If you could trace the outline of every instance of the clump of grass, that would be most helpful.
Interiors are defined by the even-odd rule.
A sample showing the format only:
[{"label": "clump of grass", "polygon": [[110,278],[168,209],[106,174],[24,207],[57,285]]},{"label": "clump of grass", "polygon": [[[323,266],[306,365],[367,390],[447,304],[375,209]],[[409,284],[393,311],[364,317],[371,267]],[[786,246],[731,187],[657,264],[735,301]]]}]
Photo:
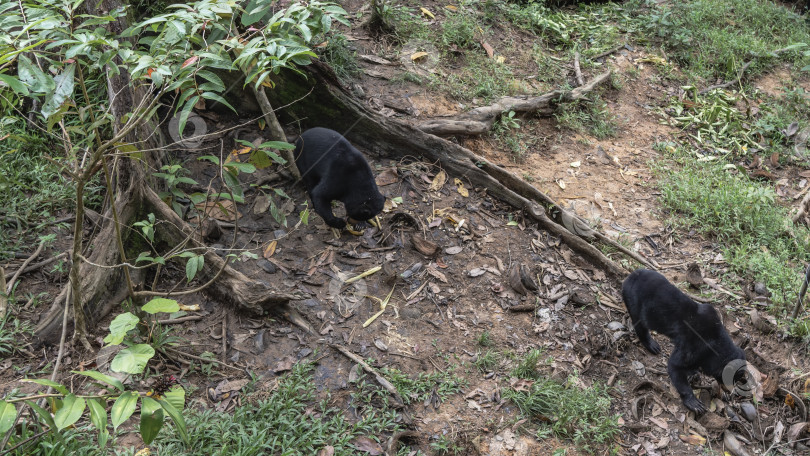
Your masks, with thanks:
[{"label": "clump of grass", "polygon": [[24,347],[26,340],[33,334],[33,330],[29,322],[17,319],[9,311],[0,321],[0,357],[6,358],[15,354],[19,349]]},{"label": "clump of grass", "polygon": [[673,211],[678,222],[703,234],[717,239],[723,247],[724,256],[736,273],[744,277],[753,277],[764,282],[773,293],[772,299],[777,308],[784,310],[784,306],[792,301],[802,276],[801,263],[810,260],[810,231],[805,227],[791,225],[788,210],[778,204],[774,190],[755,181],[742,174],[728,171],[723,163],[712,162],[708,163],[697,162],[693,156],[682,149],[671,145],[661,148],[682,167],[673,171],[670,164],[659,162],[652,165],[661,185],[661,200],[665,207]]},{"label": "clump of grass", "polygon": [[615,117],[601,98],[597,96],[591,101],[583,101],[571,104],[558,111],[554,115],[560,126],[584,134],[589,134],[598,139],[603,139],[615,136],[618,132],[618,124]]},{"label": "clump of grass", "polygon": [[538,378],[526,389],[516,390],[511,388],[504,391],[504,396],[514,402],[524,416],[543,424],[538,431],[538,437],[542,438],[550,434],[558,437],[571,439],[582,449],[589,452],[595,452],[602,446],[611,442],[619,434],[618,415],[610,412],[611,402],[607,387],[601,384],[596,384],[590,387],[583,387],[576,376],[571,376],[564,385],[548,378]]},{"label": "clump of grass", "polygon": [[492,342],[490,331],[484,331],[478,336],[477,340],[477,344],[482,347],[489,347],[493,345],[493,340]]},{"label": "clump of grass", "polygon": [[351,442],[356,436],[374,436],[399,430],[394,420],[395,412],[390,410],[375,410],[364,413],[357,424],[347,420],[342,410],[328,407],[328,399],[314,405],[313,367],[312,363],[299,363],[284,377],[272,397],[254,404],[237,407],[232,414],[209,410],[188,412],[186,419],[190,439],[195,445],[187,449],[170,426],[165,425],[152,450],[160,454],[194,455],[203,454],[266,454],[315,455],[327,444],[335,448],[335,454],[347,455],[357,453]]},{"label": "clump of grass", "polygon": [[524,88],[515,82],[514,74],[508,65],[489,58],[485,55],[469,53],[466,57],[466,62],[458,71],[448,74],[446,78],[440,78],[436,76],[432,79],[431,84],[438,89],[444,91],[458,100],[469,101],[475,98],[480,98],[479,103],[486,103],[499,96],[520,94],[525,92]]},{"label": "clump of grass", "polygon": [[532,349],[521,358],[511,373],[512,376],[523,379],[536,379],[540,377],[537,367],[542,351],[538,349]]},{"label": "clump of grass", "polygon": [[388,368],[384,368],[380,369],[381,373],[391,382],[400,394],[406,404],[423,401],[435,393],[439,400],[443,401],[450,396],[459,392],[467,385],[466,380],[455,374],[456,366],[451,364],[445,371],[429,373],[421,372],[414,379],[403,372],[396,369]]},{"label": "clump of grass", "polygon": [[498,364],[498,353],[489,349],[487,352],[483,354],[479,353],[478,358],[474,361],[474,365],[478,368],[478,370],[485,373],[493,371]]},{"label": "clump of grass", "polygon": [[[637,24],[648,36],[658,40],[677,61],[700,77],[711,80],[716,78],[733,79],[743,64],[753,58],[754,62],[745,72],[748,77],[757,75],[773,64],[778,58],[771,56],[772,51],[797,43],[810,43],[810,31],[802,17],[775,2],[759,0],[699,0],[657,3],[637,1],[627,2],[626,7],[635,12]],[[778,59],[792,60],[795,64],[806,65],[808,60],[797,50],[780,54]]]},{"label": "clump of grass", "polygon": [[473,14],[462,12],[457,13],[447,13],[447,17],[441,24],[441,33],[440,38],[441,44],[445,47],[456,46],[459,48],[472,48],[477,45],[475,37],[476,31],[479,27]]},{"label": "clump of grass", "polygon": [[319,52],[321,59],[330,66],[341,81],[349,81],[361,72],[356,60],[356,52],[352,50],[345,36],[341,34],[335,34],[328,38],[327,45]]}]

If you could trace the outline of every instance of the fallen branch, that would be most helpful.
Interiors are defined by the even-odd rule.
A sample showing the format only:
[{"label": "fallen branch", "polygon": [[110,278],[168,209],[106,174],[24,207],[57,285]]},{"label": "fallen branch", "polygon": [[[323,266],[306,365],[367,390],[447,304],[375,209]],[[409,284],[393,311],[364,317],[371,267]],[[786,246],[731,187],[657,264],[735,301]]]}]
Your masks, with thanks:
[{"label": "fallen branch", "polygon": [[803,283],[799,293],[796,305],[794,308],[791,318],[794,320],[796,319],[801,308],[808,286],[808,282],[810,282],[810,265],[808,265]]},{"label": "fallen branch", "polygon": [[158,320],[157,323],[164,325],[177,324],[186,322],[191,321],[195,321],[202,320],[204,316],[196,315],[187,316],[171,319]]},{"label": "fallen branch", "polygon": [[492,105],[476,108],[450,119],[440,119],[427,121],[417,126],[423,132],[440,136],[465,135],[480,135],[490,130],[498,117],[505,112],[532,112],[540,115],[549,116],[553,114],[560,103],[577,101],[609,79],[611,72],[607,71],[591,80],[588,84],[584,84],[572,90],[557,89],[539,96],[530,98],[522,97],[503,97]]},{"label": "fallen branch", "polygon": [[584,85],[584,79],[581,71],[580,64],[580,55],[578,51],[575,51],[574,56],[574,67],[575,75],[578,86]]},{"label": "fallen branch", "polygon": [[329,344],[330,347],[336,350],[361,366],[364,370],[375,378],[377,382],[393,396],[395,402],[394,407],[399,408],[403,407],[404,403],[399,393],[394,386],[371,366],[366,363],[361,357],[353,353],[343,346],[335,344]]},{"label": "fallen branch", "polygon": [[[66,251],[60,254],[48,259],[28,266],[24,268],[21,268],[17,271],[22,273],[20,274],[25,274],[37,270],[41,268],[62,259],[64,259],[67,255]],[[6,281],[10,279],[13,273],[8,273],[5,277]]]},{"label": "fallen branch", "polygon": [[25,260],[21,266],[8,283],[4,289],[8,295],[10,294],[16,281],[21,274],[28,265],[40,254],[44,247],[45,241],[46,240],[42,240],[37,248],[33,254]]},{"label": "fallen branch", "polygon": [[621,44],[609,50],[603,52],[592,57],[590,57],[590,60],[594,60],[594,61],[605,57],[618,51],[626,46],[626,42]]},{"label": "fallen branch", "polygon": [[[805,215],[807,212],[809,206],[810,208],[810,192],[808,192],[802,200],[800,204],[798,212],[793,216],[792,221],[794,224],[799,222]],[[810,188],[810,186],[807,187]]]}]

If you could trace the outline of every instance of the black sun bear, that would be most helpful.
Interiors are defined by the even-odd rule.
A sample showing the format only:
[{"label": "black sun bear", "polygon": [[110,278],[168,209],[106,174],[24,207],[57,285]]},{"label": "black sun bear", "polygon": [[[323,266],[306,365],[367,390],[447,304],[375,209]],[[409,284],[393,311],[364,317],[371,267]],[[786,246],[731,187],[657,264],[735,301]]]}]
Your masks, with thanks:
[{"label": "black sun bear", "polygon": [[[704,413],[706,409],[702,402],[693,394],[688,378],[698,371],[715,378],[721,386],[729,386],[724,383],[724,370],[733,360],[745,360],[745,352],[734,344],[722,323],[717,312],[711,305],[697,303],[682,292],[658,272],[641,269],[630,274],[623,283],[622,290],[623,298],[633,323],[635,331],[644,347],[653,354],[660,354],[661,348],[648,332],[652,330],[669,337],[674,345],[668,363],[667,370],[672,383],[686,407],[696,413]],[[745,371],[734,372],[734,382],[743,379]]]},{"label": "black sun bear", "polygon": [[336,229],[341,229],[346,226],[346,221],[333,215],[331,203],[336,200],[343,202],[350,224],[364,225],[367,220],[374,225],[374,219],[383,209],[385,198],[378,190],[372,170],[363,155],[340,134],[332,130],[319,127],[304,131],[295,143],[294,155],[296,164],[313,205],[314,211],[323,218],[327,225]]}]

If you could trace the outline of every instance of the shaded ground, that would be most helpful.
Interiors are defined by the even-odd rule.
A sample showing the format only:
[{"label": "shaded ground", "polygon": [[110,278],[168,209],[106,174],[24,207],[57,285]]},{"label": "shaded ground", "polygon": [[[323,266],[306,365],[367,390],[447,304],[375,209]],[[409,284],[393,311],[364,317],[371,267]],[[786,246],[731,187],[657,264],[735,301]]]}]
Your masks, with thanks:
[{"label": "shaded ground", "polygon": [[[727,401],[714,394],[707,377],[700,378],[701,396],[713,409],[696,423],[683,408],[666,375],[666,359],[671,346],[659,336],[664,353],[656,358],[645,351],[630,332],[617,284],[556,239],[526,223],[519,211],[487,196],[486,191],[458,178],[424,162],[396,162],[370,157],[385,197],[402,201],[383,216],[385,231],[368,230],[359,238],[346,233],[336,241],[318,216],[313,215],[309,224],[292,229],[281,226],[271,214],[263,192],[249,191],[241,211],[235,248],[255,251],[261,259],[238,262],[236,267],[250,276],[302,290],[311,298],[292,304],[318,332],[313,336],[279,316],[260,321],[237,315],[202,296],[182,298],[184,304],[201,304],[201,320],[172,326],[188,353],[210,352],[232,365],[248,369],[260,377],[254,389],[271,394],[274,383],[298,359],[317,359],[314,389],[331,393],[331,405],[356,413],[350,372],[356,364],[327,346],[338,342],[379,367],[393,368],[409,374],[448,371],[459,378],[462,389],[444,400],[413,401],[402,413],[402,422],[419,433],[413,447],[430,454],[429,444],[447,435],[467,454],[519,455],[548,454],[561,446],[576,454],[572,442],[532,437],[537,425],[523,421],[515,405],[500,398],[514,363],[534,348],[543,349],[542,373],[563,381],[575,372],[582,387],[604,382],[613,387],[611,411],[620,415],[621,434],[616,440],[627,454],[702,454],[722,449],[722,432],[729,427],[748,439],[748,451],[763,451],[774,443],[774,432],[807,420],[803,407],[787,405],[784,391],[769,391],[753,423],[743,418],[728,422],[724,407],[742,415],[739,397]],[[525,118],[520,130],[537,141],[518,162],[491,137],[458,139],[466,147],[524,177],[561,204],[570,207],[611,236],[656,261],[671,280],[685,287],[686,264],[698,260],[707,276],[720,280],[727,269],[712,242],[672,228],[658,208],[656,186],[647,163],[660,158],[651,146],[679,132],[661,123],[654,110],[680,89],[660,76],[654,65],[637,62],[648,55],[644,49],[622,50],[605,59],[624,83],[602,95],[619,125],[617,136],[601,140],[560,128],[554,119]],[[749,360],[789,392],[807,393],[801,374],[810,371],[810,363],[798,342],[755,329],[747,315],[749,306],[722,293],[703,290],[724,315],[724,322],[738,344],[747,341]],[[371,107],[386,109],[380,99],[411,105],[419,116],[388,112],[414,122],[457,112],[459,104],[423,86],[368,76],[368,70],[394,75],[404,68],[360,62],[367,73],[357,79]],[[188,387],[191,402],[226,409],[231,403],[210,403],[205,390],[224,377],[166,359],[156,370],[176,373]],[[51,348],[26,359],[3,360],[0,394],[20,385],[11,363],[33,376],[55,355]],[[268,183],[291,197],[290,202],[267,190],[293,227],[307,197],[301,187],[282,177]],[[208,150],[177,153],[204,187],[214,170],[194,160],[199,155],[220,153],[217,143]],[[510,283],[509,271],[523,265],[540,289],[522,296]],[[55,290],[55,276],[25,275],[22,287],[34,292]],[[72,353],[65,362],[67,372],[98,360],[100,369],[110,354],[92,358]],[[765,92],[775,92],[788,71],[781,68],[757,82]],[[380,52],[360,28],[351,31],[359,54]],[[388,308],[365,329],[362,324],[379,310],[377,302],[364,296],[384,297],[394,288]],[[489,349],[498,352],[496,367],[481,371],[473,364]],[[412,246],[415,235],[437,245],[435,255],[423,255]],[[797,169],[776,170],[792,183],[786,201],[799,191]],[[377,265],[381,271],[348,287],[342,281]],[[254,140],[263,133],[253,126],[237,131],[240,139]],[[228,353],[221,354],[222,320],[226,317]],[[219,368],[228,380],[247,378],[244,372]],[[226,227],[218,243],[228,245],[233,232]],[[236,126],[238,120],[222,118],[216,127]],[[529,312],[512,312],[510,307],[536,304]],[[491,346],[480,347],[480,336],[488,331]],[[184,281],[184,270],[174,270],[175,281]],[[267,169],[250,178],[254,180],[270,174]],[[94,335],[104,337],[105,324]],[[266,249],[276,240],[273,254]]]}]

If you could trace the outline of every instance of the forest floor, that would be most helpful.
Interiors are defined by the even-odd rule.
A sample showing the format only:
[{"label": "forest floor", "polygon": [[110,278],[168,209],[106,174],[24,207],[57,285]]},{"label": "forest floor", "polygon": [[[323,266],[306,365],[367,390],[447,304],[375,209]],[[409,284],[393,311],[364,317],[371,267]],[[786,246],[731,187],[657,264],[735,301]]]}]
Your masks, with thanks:
[{"label": "forest floor", "polygon": [[[555,117],[517,116],[481,137],[457,137],[459,144],[518,175],[616,241],[654,261],[669,281],[715,305],[735,343],[746,346],[747,357],[771,382],[752,417],[744,418],[751,399],[718,395],[715,382],[704,375],[693,384],[711,411],[698,418],[684,408],[665,371],[671,344],[658,334],[663,354],[653,357],[638,343],[621,298],[621,285],[512,207],[489,196],[487,191],[420,159],[396,162],[366,152],[387,203],[382,229],[335,239],[319,217],[312,213],[308,224],[295,224],[308,199],[302,186],[282,176],[246,193],[246,203],[238,205],[238,231],[234,234],[232,214],[219,214],[224,233],[211,245],[225,251],[235,235],[235,249],[256,252],[259,259],[245,257],[234,266],[249,276],[306,293],[310,298],[290,304],[315,330],[311,334],[281,315],[260,319],[239,315],[200,294],[179,299],[185,305],[199,304],[198,320],[168,325],[186,353],[216,359],[238,369],[191,359],[161,359],[154,372],[175,374],[187,390],[188,406],[229,411],[272,395],[296,362],[313,362],[313,405],[322,399],[353,421],[390,412],[394,423],[383,433],[353,439],[357,454],[382,454],[394,427],[414,430],[397,454],[539,455],[544,454],[722,454],[724,431],[734,432],[749,453],[801,454],[793,441],[807,438],[807,401],[810,361],[803,341],[769,325],[769,308],[746,290],[763,279],[733,271],[724,258],[722,242],[678,222],[662,204],[661,178],[681,163],[665,150],[690,134],[669,117],[674,101],[689,97],[680,68],[657,48],[632,43],[582,65],[585,81],[610,68],[612,80],[586,103],[560,106]],[[368,15],[357,14],[352,28],[342,30],[359,66],[345,81],[372,109],[413,124],[460,113],[471,107],[489,104],[498,90],[469,95],[465,87],[490,77],[488,65],[472,80],[465,72],[488,56],[483,41],[508,65],[508,75],[492,83],[512,85],[520,92],[539,94],[563,84],[576,85],[572,62],[548,52],[549,79],[539,77],[534,34],[506,25],[488,27],[486,37],[449,52],[419,41],[399,42],[372,37],[361,25]],[[751,106],[784,96],[785,86],[810,92],[810,78],[787,63],[780,63],[748,83]],[[776,188],[776,204],[795,208],[808,183],[803,162],[777,159],[764,185]],[[0,362],[0,395],[13,388],[35,389],[18,381],[24,376],[35,376],[55,357],[54,349],[42,349],[31,358],[19,353]],[[177,150],[175,157],[204,188],[214,176],[215,166],[195,160],[202,155],[220,155],[219,140],[195,151]],[[331,346],[338,343],[368,362],[397,387],[405,404],[395,408],[371,376],[359,374],[356,363]],[[565,387],[543,397],[552,404],[543,412],[525,413],[514,399],[550,379]],[[21,286],[31,293],[55,293],[64,274],[41,272],[24,276]],[[102,371],[113,353],[90,354],[69,350],[65,372],[93,365]],[[223,136],[228,148],[234,138],[261,143],[264,132],[254,123]],[[246,119],[201,111],[210,131],[233,127]],[[427,1],[419,4],[434,15],[431,25],[454,19],[443,2]],[[707,280],[700,289],[688,286],[687,266],[696,262]],[[118,437],[117,448],[141,448],[137,432]],[[378,265],[382,270],[348,286],[345,280]],[[639,265],[603,247],[608,255],[631,271]],[[166,284],[185,281],[185,271],[169,268]],[[246,177],[244,184],[254,183],[272,174],[271,167]],[[379,300],[391,295],[386,308],[370,325],[363,324],[380,310]],[[350,1],[343,5],[354,17],[364,2]],[[99,342],[106,334],[107,320],[93,333]],[[229,398],[217,401],[216,387],[233,392]],[[760,168],[741,158],[738,168],[754,171]],[[761,316],[755,325],[749,313],[756,308]],[[35,319],[35,309],[20,314]],[[535,282],[536,291],[519,286]]]}]

